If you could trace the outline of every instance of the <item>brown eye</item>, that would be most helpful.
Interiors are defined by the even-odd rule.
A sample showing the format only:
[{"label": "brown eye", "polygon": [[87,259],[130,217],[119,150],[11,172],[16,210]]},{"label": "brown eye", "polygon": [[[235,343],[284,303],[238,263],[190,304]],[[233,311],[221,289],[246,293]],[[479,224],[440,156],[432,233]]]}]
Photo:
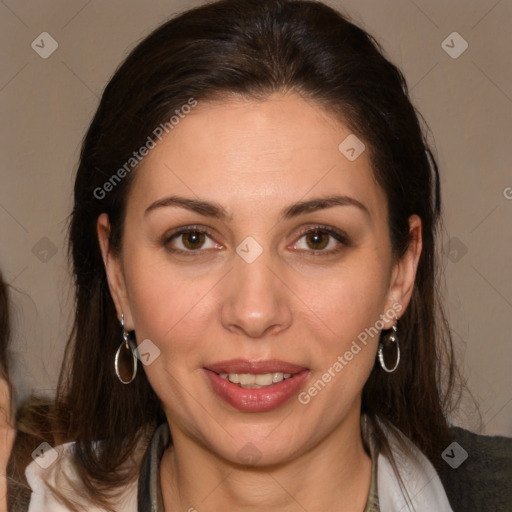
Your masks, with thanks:
[{"label": "brown eye", "polygon": [[[182,253],[199,253],[204,252],[203,249],[209,249],[219,247],[212,238],[211,234],[205,230],[197,228],[191,227],[183,228],[176,232],[164,238],[162,242],[166,249],[171,252]],[[208,246],[208,241],[210,241],[210,246]]]},{"label": "brown eye", "polygon": [[191,250],[198,249],[204,244],[205,237],[204,233],[197,231],[189,231],[189,232],[181,234],[183,244],[186,248]]},{"label": "brown eye", "polygon": [[330,236],[324,232],[319,230],[308,232],[305,236],[309,247],[314,250],[320,250],[325,248],[328,244]]},{"label": "brown eye", "polygon": [[[329,227],[317,226],[314,228],[304,231],[296,243],[294,248],[306,251],[315,256],[335,254],[351,244],[350,243],[349,238],[345,233]],[[302,238],[306,243],[301,245]]]}]

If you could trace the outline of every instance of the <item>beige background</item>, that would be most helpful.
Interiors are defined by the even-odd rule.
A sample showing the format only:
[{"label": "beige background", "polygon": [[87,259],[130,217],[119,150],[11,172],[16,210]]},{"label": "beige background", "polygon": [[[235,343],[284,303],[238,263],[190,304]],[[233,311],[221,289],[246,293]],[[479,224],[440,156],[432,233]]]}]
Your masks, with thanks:
[{"label": "beige background", "polygon": [[[416,105],[430,126],[442,173],[445,218],[443,266],[446,272],[446,300],[464,376],[480,405],[483,417],[482,432],[512,435],[512,391],[511,384],[512,334],[512,187],[512,73],[510,53],[512,46],[512,0],[427,0],[349,0],[342,2],[331,0],[330,4],[342,9],[378,39],[390,57],[405,73]],[[50,0],[43,1],[7,0],[0,3],[1,70],[0,75],[1,147],[0,212],[0,265],[7,279],[17,290],[14,294],[16,329],[14,344],[15,376],[18,398],[34,390],[53,392],[69,327],[72,304],[65,248],[66,220],[71,208],[72,186],[80,142],[96,108],[102,90],[127,51],[168,16],[202,2],[152,0],[148,1]],[[41,58],[30,45],[43,32],[47,32],[58,42],[58,49],[47,59]],[[470,46],[456,60],[446,53],[441,43],[456,30]],[[468,412],[457,417],[456,422],[478,429],[475,418]],[[457,51],[461,42],[447,40]]]}]

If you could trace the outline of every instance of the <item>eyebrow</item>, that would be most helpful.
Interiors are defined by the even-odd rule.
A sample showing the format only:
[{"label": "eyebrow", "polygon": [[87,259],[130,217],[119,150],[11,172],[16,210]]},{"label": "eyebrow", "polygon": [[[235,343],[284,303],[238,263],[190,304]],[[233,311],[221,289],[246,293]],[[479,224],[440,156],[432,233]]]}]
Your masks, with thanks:
[{"label": "eyebrow", "polygon": [[[144,211],[144,216],[157,209],[165,207],[180,207],[194,212],[204,216],[229,221],[232,217],[223,206],[216,202],[189,198],[174,195],[157,200],[153,203]],[[337,206],[354,206],[370,217],[370,213],[367,207],[362,203],[356,199],[349,196],[341,195],[334,195],[336,196],[321,197],[295,203],[282,210],[279,216],[279,221],[287,220],[303,214],[312,212]]]}]

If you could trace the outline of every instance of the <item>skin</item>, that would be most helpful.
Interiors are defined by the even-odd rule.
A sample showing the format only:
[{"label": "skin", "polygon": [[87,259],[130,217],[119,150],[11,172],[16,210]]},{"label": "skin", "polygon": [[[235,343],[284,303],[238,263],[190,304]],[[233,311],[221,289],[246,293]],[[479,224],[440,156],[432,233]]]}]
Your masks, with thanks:
[{"label": "skin", "polygon": [[[97,228],[110,288],[119,316],[124,312],[126,328],[135,330],[138,343],[148,338],[161,350],[160,357],[144,368],[152,386],[163,404],[174,442],[163,457],[160,472],[166,510],[218,511],[227,507],[246,511],[272,510],[289,511],[364,510],[370,482],[371,461],[362,444],[360,429],[361,392],[375,361],[379,338],[375,336],[307,406],[294,399],[271,411],[260,413],[239,412],[221,400],[213,391],[201,368],[209,364],[233,358],[256,360],[279,359],[307,367],[311,372],[301,392],[308,389],[350,346],[353,339],[399,302],[404,312],[411,297],[421,246],[421,221],[416,215],[410,218],[412,244],[400,262],[392,259],[385,195],[374,179],[367,150],[351,163],[337,147],[352,132],[317,105],[294,94],[276,94],[261,102],[235,98],[200,104],[147,155],[136,175],[128,200],[122,254],[115,255],[108,243],[109,223],[105,213],[98,218]],[[279,222],[280,211],[295,202],[337,194],[349,196],[364,204],[368,212],[350,205],[325,208]],[[160,207],[144,213],[151,204],[172,194],[221,203],[230,216],[227,220],[210,218],[180,207]],[[190,251],[185,255],[170,253],[161,238],[186,225],[211,228],[212,236],[196,239],[182,235],[167,242],[167,247]],[[236,253],[237,246],[249,235],[257,241],[264,252],[250,265]],[[347,232],[349,243],[344,245],[326,233],[319,240],[300,231],[322,224]],[[251,467],[241,465],[238,453],[248,442],[255,446],[261,458]],[[395,320],[387,316],[383,328],[390,328]]]}]

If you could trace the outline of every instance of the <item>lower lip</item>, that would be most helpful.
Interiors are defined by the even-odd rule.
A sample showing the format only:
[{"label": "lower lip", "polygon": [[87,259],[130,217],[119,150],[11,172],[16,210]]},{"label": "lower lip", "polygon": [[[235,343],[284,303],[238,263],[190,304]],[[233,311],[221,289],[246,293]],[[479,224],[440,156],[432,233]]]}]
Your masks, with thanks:
[{"label": "lower lip", "polygon": [[275,384],[269,387],[252,389],[240,387],[210,370],[204,369],[207,376],[212,384],[214,391],[224,400],[236,409],[246,412],[263,412],[272,410],[282,405],[295,395],[297,395],[299,390],[309,375],[309,370],[304,370],[292,377]]}]

